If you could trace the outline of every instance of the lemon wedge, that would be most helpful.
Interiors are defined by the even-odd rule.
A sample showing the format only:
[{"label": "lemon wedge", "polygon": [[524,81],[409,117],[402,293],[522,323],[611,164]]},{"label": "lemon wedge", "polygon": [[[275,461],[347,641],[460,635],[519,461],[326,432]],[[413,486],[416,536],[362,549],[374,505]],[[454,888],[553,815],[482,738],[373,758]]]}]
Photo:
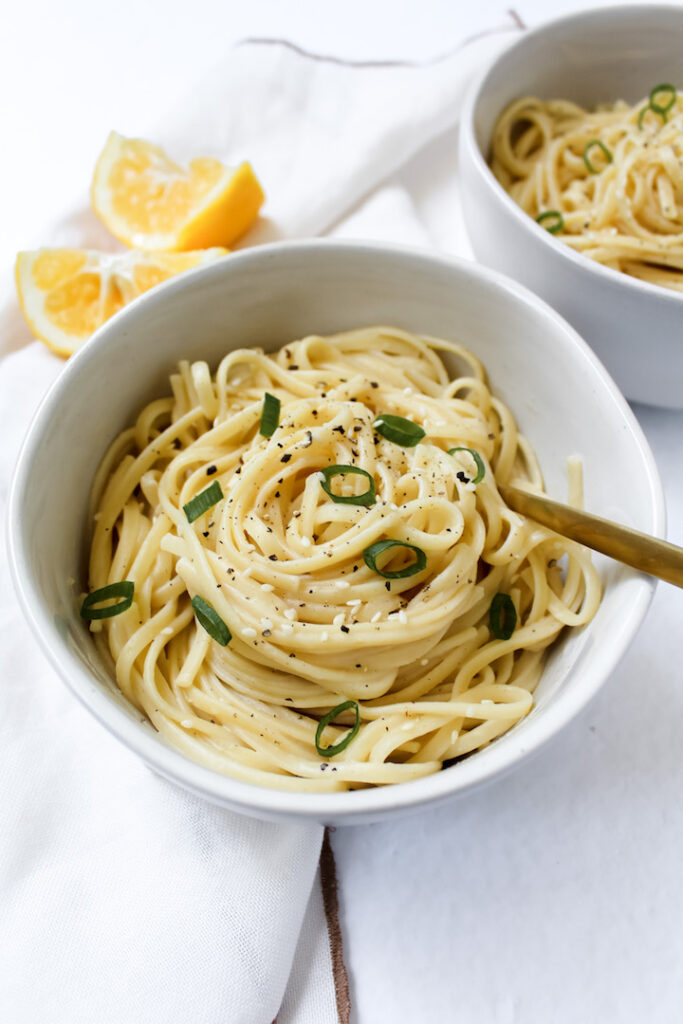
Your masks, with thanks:
[{"label": "lemon wedge", "polygon": [[203,263],[211,262],[225,255],[225,248],[213,248],[198,252],[170,253],[152,253],[133,250],[122,253],[104,253],[100,251],[68,248],[44,249],[18,253],[15,270],[18,295],[23,313],[33,333],[59,355],[69,356],[104,322],[139,295],[172,276]]},{"label": "lemon wedge", "polygon": [[212,158],[195,158],[186,170],[170,160],[162,148],[144,140],[126,138],[112,131],[96,164],[91,190],[92,208],[113,235],[129,246],[149,250],[182,251],[229,245],[245,232],[254,221],[264,200],[264,193],[249,163],[231,168]]}]

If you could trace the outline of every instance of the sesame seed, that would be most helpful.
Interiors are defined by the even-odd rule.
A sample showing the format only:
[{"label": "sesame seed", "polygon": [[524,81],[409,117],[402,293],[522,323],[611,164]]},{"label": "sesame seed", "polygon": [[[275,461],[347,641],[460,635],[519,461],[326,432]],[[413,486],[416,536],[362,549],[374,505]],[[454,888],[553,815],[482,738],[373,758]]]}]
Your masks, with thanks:
[{"label": "sesame seed", "polygon": [[348,581],[344,580],[337,580],[335,585],[339,588],[343,589],[350,588],[350,584]]},{"label": "sesame seed", "polygon": [[268,592],[272,592],[274,590],[274,586],[272,584],[268,583],[262,583],[260,588],[264,591]]},{"label": "sesame seed", "polygon": [[306,547],[310,547],[311,546],[311,542],[310,538],[306,536],[302,536],[301,541],[302,546]]},{"label": "sesame seed", "polygon": [[289,620],[295,620],[297,617],[297,613],[295,609],[291,608],[287,608],[284,612],[284,616]]},{"label": "sesame seed", "polygon": [[346,602],[347,606],[352,606],[350,607],[356,606],[362,604],[361,599],[353,599]]},{"label": "sesame seed", "polygon": [[187,728],[191,728],[195,725],[192,719],[183,719],[180,723],[182,727]]},{"label": "sesame seed", "polygon": [[371,621],[373,623],[377,622],[381,619],[382,615],[382,611],[378,611],[372,616]]},{"label": "sesame seed", "polygon": [[344,622],[345,618],[345,613],[342,612],[336,615],[333,620],[333,625],[340,626]]},{"label": "sesame seed", "polygon": [[329,638],[329,635],[327,631],[323,631],[320,637],[320,641],[323,643],[327,642]]},{"label": "sesame seed", "polygon": [[398,613],[398,618],[401,623],[405,625],[408,621],[406,613],[402,608]]},{"label": "sesame seed", "polygon": [[289,633],[293,632],[294,626],[290,623],[283,623],[280,627],[282,631]]},{"label": "sesame seed", "polygon": [[260,621],[263,628],[266,629],[272,629],[273,625],[272,621],[266,617],[262,617]]},{"label": "sesame seed", "polygon": [[250,627],[244,627],[241,631],[242,635],[247,638],[253,638],[257,636],[257,631]]}]

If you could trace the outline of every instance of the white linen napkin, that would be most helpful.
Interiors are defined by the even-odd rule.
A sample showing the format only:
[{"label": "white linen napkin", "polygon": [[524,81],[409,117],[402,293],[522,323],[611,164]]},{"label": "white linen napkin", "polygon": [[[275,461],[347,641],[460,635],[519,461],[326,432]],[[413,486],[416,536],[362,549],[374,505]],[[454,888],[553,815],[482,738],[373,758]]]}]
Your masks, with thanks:
[{"label": "white linen napkin", "polygon": [[[4,528],[0,535],[0,807],[0,1018],[14,1024],[81,1024],[157,1024],[271,1024],[315,1024],[348,1019],[344,993],[335,984],[317,868],[323,834],[322,827],[259,822],[216,808],[158,778],[91,719],[47,666],[19,612],[8,576]],[[192,96],[148,134],[180,158],[210,151],[230,162],[250,158],[269,196],[263,219],[242,243],[323,233],[460,247],[459,221],[450,208],[434,215],[434,202],[453,190],[453,135],[463,91],[474,70],[508,40],[512,23],[435,63],[421,66],[353,65],[303,54],[287,43],[249,43],[235,48]],[[31,344],[8,277],[0,283],[0,353],[17,349],[0,362],[0,511],[3,521],[12,467],[32,413],[63,364],[39,343]],[[84,204],[25,246],[72,244],[118,249],[89,211]],[[412,199],[391,177],[401,168],[416,184]]]}]

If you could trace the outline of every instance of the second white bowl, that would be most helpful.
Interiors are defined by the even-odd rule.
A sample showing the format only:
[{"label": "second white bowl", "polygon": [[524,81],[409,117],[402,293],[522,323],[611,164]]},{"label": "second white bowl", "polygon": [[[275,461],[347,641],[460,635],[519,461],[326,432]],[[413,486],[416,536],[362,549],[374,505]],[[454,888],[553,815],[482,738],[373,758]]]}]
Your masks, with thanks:
[{"label": "second white bowl", "polygon": [[576,252],[542,228],[518,206],[497,181],[487,164],[493,129],[502,111],[514,100],[527,95],[572,100],[587,107],[620,99],[635,103],[663,80],[683,87],[683,7],[647,5],[588,11],[553,21],[525,35],[503,52],[471,89],[464,106],[460,134],[460,160],[464,215],[473,250],[480,261],[517,279],[546,300],[572,324],[592,346],[629,399],[683,409],[683,295],[643,282],[605,267]]}]

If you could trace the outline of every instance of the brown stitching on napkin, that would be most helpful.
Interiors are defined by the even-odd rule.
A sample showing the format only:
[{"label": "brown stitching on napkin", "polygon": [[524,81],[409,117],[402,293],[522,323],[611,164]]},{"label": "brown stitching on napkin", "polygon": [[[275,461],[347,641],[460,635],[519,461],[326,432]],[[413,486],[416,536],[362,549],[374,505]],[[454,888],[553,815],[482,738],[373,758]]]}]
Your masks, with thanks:
[{"label": "brown stitching on napkin", "polygon": [[325,62],[347,67],[364,68],[383,68],[410,67],[414,68],[427,67],[444,61],[456,54],[465,46],[481,38],[516,29],[522,30],[526,27],[519,15],[513,9],[506,11],[511,20],[512,25],[503,25],[480,31],[464,39],[453,48],[441,54],[423,61],[393,60],[368,60],[356,61],[327,54],[319,54],[309,51],[287,39],[263,37],[248,37],[237,42],[234,46],[251,45],[264,45],[281,46],[289,49],[301,56],[316,61]]},{"label": "brown stitching on napkin", "polygon": [[351,1007],[348,977],[343,957],[343,945],[339,918],[338,891],[335,861],[329,838],[329,830],[326,827],[320,857],[321,885],[324,909],[327,922],[337,1009],[339,1024],[350,1024]]},{"label": "brown stitching on napkin", "polygon": [[521,31],[525,31],[528,28],[520,14],[514,9],[509,9],[506,11],[516,25]]}]

